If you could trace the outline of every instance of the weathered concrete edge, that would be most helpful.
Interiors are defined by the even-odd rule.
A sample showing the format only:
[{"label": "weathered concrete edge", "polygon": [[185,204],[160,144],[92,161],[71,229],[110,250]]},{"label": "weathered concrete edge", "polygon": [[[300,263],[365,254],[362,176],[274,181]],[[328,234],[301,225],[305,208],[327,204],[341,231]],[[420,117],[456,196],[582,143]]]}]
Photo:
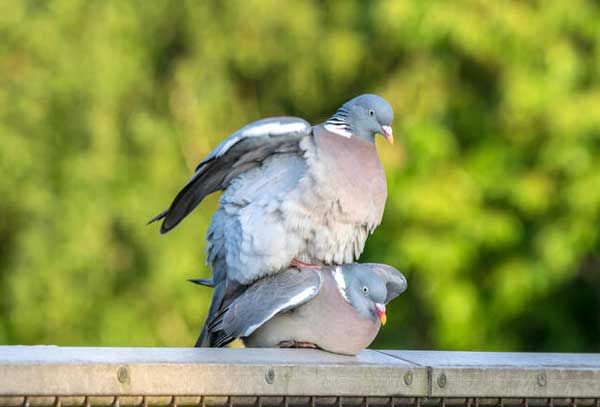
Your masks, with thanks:
[{"label": "weathered concrete edge", "polygon": [[[482,356],[479,362],[473,362],[472,353],[462,352],[446,352],[460,357],[468,354],[471,360],[469,365],[436,360],[440,352],[420,352],[432,356],[424,365],[423,358],[413,359],[410,352],[394,351],[379,351],[380,353],[398,358],[403,361],[413,363],[427,369],[428,375],[428,397],[461,398],[465,397],[542,398],[600,398],[600,365],[596,362],[580,367],[570,364],[562,366],[551,360],[558,356],[566,358],[583,355],[551,354],[546,358],[544,354],[537,354],[534,362],[526,360],[532,354],[523,354],[523,366],[514,366],[508,361],[502,363],[502,353],[478,353]],[[494,356],[494,363],[486,362],[490,357]],[[596,361],[600,355],[593,355]]]},{"label": "weathered concrete edge", "polygon": [[[272,358],[274,353],[255,349],[250,352],[236,352],[239,362],[229,359],[227,363],[205,363],[197,360],[192,363],[182,363],[180,357],[175,364],[164,360],[160,363],[127,360],[130,363],[111,363],[62,360],[57,360],[56,354],[51,362],[29,361],[22,363],[11,361],[0,362],[0,396],[132,396],[144,395],[153,396],[170,395],[174,396],[207,395],[248,396],[256,395],[269,396],[289,395],[300,396],[407,396],[426,397],[428,390],[428,373],[425,369],[373,351],[368,351],[357,359],[339,358],[319,353],[304,354],[302,363]],[[214,353],[203,350],[204,355],[232,354],[222,350]],[[161,353],[161,349],[152,349],[154,353]],[[166,354],[174,355],[171,348]],[[246,355],[254,361],[248,363]],[[96,348],[106,353],[106,348]],[[94,348],[89,348],[89,352],[94,352]]]},{"label": "weathered concrete edge", "polygon": [[49,347],[0,347],[0,396],[210,396],[304,396],[439,397],[572,398],[600,398],[600,355],[471,353],[455,352],[366,351],[355,358],[303,350],[266,350],[163,348],[71,348]]}]

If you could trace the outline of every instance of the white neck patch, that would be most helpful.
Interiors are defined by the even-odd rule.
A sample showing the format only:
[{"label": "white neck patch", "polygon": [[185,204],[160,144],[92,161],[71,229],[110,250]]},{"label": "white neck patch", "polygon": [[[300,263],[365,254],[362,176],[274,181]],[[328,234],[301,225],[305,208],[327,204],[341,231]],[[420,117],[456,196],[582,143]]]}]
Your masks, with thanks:
[{"label": "white neck patch", "polygon": [[345,301],[350,302],[346,292],[346,285],[344,277],[341,269],[338,265],[332,270],[332,274],[336,283],[337,288],[340,293],[344,299]]},{"label": "white neck patch", "polygon": [[331,124],[325,124],[324,127],[327,130],[335,134],[348,138],[352,137],[352,133],[350,132],[343,126]]}]

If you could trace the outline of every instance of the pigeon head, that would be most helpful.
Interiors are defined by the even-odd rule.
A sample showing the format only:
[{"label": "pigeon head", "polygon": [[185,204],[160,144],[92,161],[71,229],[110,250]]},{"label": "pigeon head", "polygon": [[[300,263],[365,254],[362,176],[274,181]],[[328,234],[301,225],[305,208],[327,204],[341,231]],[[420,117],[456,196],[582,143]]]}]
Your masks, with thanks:
[{"label": "pigeon head", "polygon": [[325,127],[329,130],[341,135],[348,137],[354,136],[374,143],[376,133],[384,136],[388,142],[393,143],[393,134],[391,126],[394,114],[391,105],[384,99],[376,95],[370,94],[365,94],[352,99],[344,104],[330,119],[325,122]]},{"label": "pigeon head", "polygon": [[[406,280],[402,274],[393,267],[381,264],[367,264],[354,263],[341,266],[341,273],[344,280],[342,285],[345,286],[344,291],[347,299],[351,304],[363,317],[376,321],[378,318],[383,326],[387,321],[385,305],[406,290],[407,286]],[[336,275],[336,282],[338,278]]]}]

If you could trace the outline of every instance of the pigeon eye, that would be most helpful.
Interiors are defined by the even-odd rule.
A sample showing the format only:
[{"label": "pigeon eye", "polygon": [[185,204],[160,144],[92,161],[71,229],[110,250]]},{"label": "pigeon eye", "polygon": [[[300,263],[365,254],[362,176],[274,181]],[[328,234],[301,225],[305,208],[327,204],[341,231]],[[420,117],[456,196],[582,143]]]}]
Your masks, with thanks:
[{"label": "pigeon eye", "polygon": [[375,111],[373,109],[369,109],[368,113],[370,117],[371,116],[375,116]]},{"label": "pigeon eye", "polygon": [[368,294],[368,286],[367,288],[366,286],[362,288],[363,293]]}]

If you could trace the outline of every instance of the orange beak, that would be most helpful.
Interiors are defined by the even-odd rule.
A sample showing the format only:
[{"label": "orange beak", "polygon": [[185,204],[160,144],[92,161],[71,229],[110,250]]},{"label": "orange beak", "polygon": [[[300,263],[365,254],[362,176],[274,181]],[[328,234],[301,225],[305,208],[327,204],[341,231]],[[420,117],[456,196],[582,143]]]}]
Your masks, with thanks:
[{"label": "orange beak", "polygon": [[375,305],[375,309],[379,319],[383,327],[386,323],[387,321],[386,312],[386,308],[384,304],[376,303]]},{"label": "orange beak", "polygon": [[394,143],[393,132],[392,128],[389,126],[382,125],[382,134],[389,143],[392,144]]}]

